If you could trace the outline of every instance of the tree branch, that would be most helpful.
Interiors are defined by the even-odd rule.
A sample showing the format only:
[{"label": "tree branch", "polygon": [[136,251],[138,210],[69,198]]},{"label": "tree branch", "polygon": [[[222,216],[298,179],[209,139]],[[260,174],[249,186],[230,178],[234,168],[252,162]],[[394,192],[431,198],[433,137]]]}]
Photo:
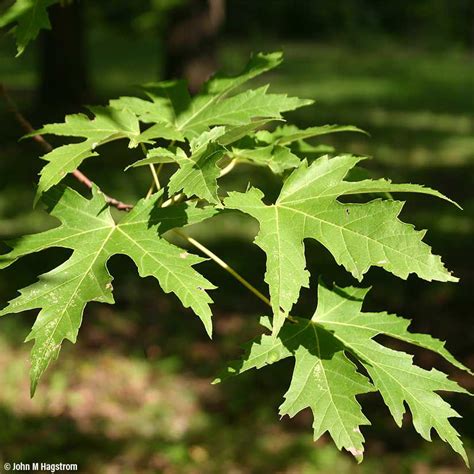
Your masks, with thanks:
[{"label": "tree branch", "polygon": [[173,229],[174,232],[182,238],[200,250],[209,257],[216,263],[230,274],[245,287],[267,305],[271,307],[271,303],[269,299],[244,278],[240,274],[224,261],[201,243],[177,229]]},{"label": "tree branch", "polygon": [[[35,130],[31,124],[20,112],[16,104],[8,93],[4,85],[0,82],[0,92],[7,106],[7,111],[11,113],[24,131],[30,134],[35,132]],[[108,204],[120,210],[128,211],[133,208],[133,205],[125,203],[107,195],[104,195]],[[71,174],[80,182],[90,189],[92,189],[94,184],[86,175],[76,168]],[[32,135],[31,138],[39,144],[47,154],[53,150],[53,146],[45,139],[40,135]]]}]

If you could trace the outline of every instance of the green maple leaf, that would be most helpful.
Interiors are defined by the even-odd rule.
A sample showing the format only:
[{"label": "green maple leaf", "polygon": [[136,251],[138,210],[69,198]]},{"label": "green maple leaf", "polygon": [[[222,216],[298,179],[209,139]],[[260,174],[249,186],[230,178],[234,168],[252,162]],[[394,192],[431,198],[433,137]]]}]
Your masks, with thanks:
[{"label": "green maple leaf", "polygon": [[17,56],[21,55],[24,51],[29,42],[35,39],[39,33],[41,29],[50,29],[51,27],[47,12],[47,8],[52,5],[59,2],[59,0],[16,0],[12,6],[0,16],[0,28],[1,28],[16,21],[17,25],[15,32],[17,47]]},{"label": "green maple leaf", "polygon": [[189,157],[183,149],[177,147],[174,151],[160,147],[148,151],[147,157],[132,164],[126,169],[153,164],[176,162],[179,166],[179,170],[172,175],[168,184],[168,192],[172,195],[181,191],[188,197],[196,196],[215,204],[219,202],[217,194],[217,179],[220,173],[220,169],[217,164],[224,154],[225,148],[218,143],[218,139],[224,135],[226,131],[225,127],[214,127],[210,131],[205,132],[195,139],[191,140],[190,145],[191,151]]},{"label": "green maple leaf", "polygon": [[[361,130],[352,126],[329,125],[304,129],[300,129],[292,125],[284,125],[276,128],[274,131],[265,130],[257,131],[254,135],[254,139],[247,138],[234,145],[228,155],[240,161],[247,162],[262,166],[267,166],[276,174],[281,174],[286,170],[296,168],[300,165],[301,160],[297,154],[302,152],[301,146],[304,146],[303,151],[319,151],[328,152],[328,148],[317,148],[308,144],[303,140],[337,132],[364,132]],[[296,142],[296,146],[292,145]]]},{"label": "green maple leaf", "polygon": [[[288,98],[284,95],[266,94],[266,88],[256,91],[248,91],[247,95],[239,94],[230,98],[230,103],[225,100],[228,95],[246,82],[265,72],[278,66],[282,60],[282,53],[264,54],[260,53],[251,57],[243,72],[234,76],[225,76],[218,73],[203,85],[202,92],[192,99],[189,93],[185,80],[166,81],[146,84],[142,87],[150,100],[133,97],[122,97],[108,102],[112,107],[125,108],[131,111],[143,122],[171,126],[177,134],[185,134],[187,138],[195,138],[211,126],[216,125],[248,126],[254,117],[265,116],[276,119],[280,117],[281,112],[312,103],[312,101]],[[253,97],[255,104],[247,104]],[[247,132],[253,130],[258,124],[253,127],[248,128]]]},{"label": "green maple leaf", "polygon": [[332,154],[335,152],[335,148],[332,146],[323,144],[319,144],[313,145],[307,142],[300,140],[301,141],[294,142],[291,147],[292,151],[296,154],[306,157],[307,159],[316,158],[326,154]]},{"label": "green maple leaf", "polygon": [[[152,83],[144,86],[145,91],[153,103],[160,105],[162,111],[160,121],[164,120],[168,123],[173,123],[180,129],[191,129],[192,125],[199,115],[205,113],[234,90],[246,82],[263,73],[278,66],[282,60],[282,53],[276,53],[264,54],[260,53],[251,57],[245,68],[240,74],[233,76],[225,76],[221,74],[217,74],[204,84],[201,92],[196,98],[192,99],[188,91],[186,82],[181,80]],[[140,112],[146,112],[147,104],[135,102],[136,106],[141,108]]]},{"label": "green maple leaf", "polygon": [[[280,147],[288,148],[295,156],[315,157],[334,152],[334,147],[322,144],[312,144],[307,141],[309,139],[333,133],[350,132],[367,133],[356,127],[348,125],[327,125],[311,127],[305,129],[301,129],[293,125],[284,125],[276,128],[274,131],[262,130],[255,133],[257,141],[268,145],[272,145],[276,149]],[[293,165],[294,161],[288,163],[286,169],[297,167],[300,164]]]},{"label": "green maple leaf", "polygon": [[67,116],[64,123],[49,124],[27,136],[39,134],[52,134],[60,136],[68,136],[86,139],[81,142],[60,146],[41,158],[49,162],[41,169],[36,199],[40,198],[43,193],[62,180],[66,174],[72,172],[87,158],[98,155],[95,151],[97,147],[111,141],[124,138],[129,140],[129,146],[133,147],[143,140],[140,136],[140,130],[139,123],[135,115],[126,109],[121,110],[110,107],[90,107],[91,112],[96,116],[91,120],[86,114],[76,114]]},{"label": "green maple leaf", "polygon": [[134,113],[138,117],[141,122],[148,123],[169,125],[173,123],[173,114],[170,108],[170,102],[167,98],[157,97],[152,95],[150,100],[143,99],[138,97],[132,97],[126,96],[108,101],[110,106],[119,109],[127,109]]},{"label": "green maple leaf", "polygon": [[226,132],[217,140],[221,145],[226,146],[231,144],[253,133],[256,129],[265,125],[271,121],[278,120],[271,118],[264,118],[262,119],[255,119],[244,125],[239,126],[235,127],[226,127]]},{"label": "green maple leaf", "polygon": [[167,124],[156,123],[141,133],[137,139],[137,142],[144,143],[153,143],[157,139],[162,139],[176,141],[184,141],[183,134],[175,129],[174,127]]},{"label": "green maple leaf", "polygon": [[[413,364],[412,356],[386,347],[374,340],[377,335],[382,334],[434,351],[460,369],[470,371],[453,357],[444,347],[444,343],[427,335],[408,333],[409,320],[385,313],[365,313],[361,311],[363,301],[368,289],[335,287],[331,290],[320,283],[318,293],[318,307],[311,320],[291,317],[291,321],[286,322],[278,336],[264,335],[248,344],[242,359],[231,364],[215,382],[254,368],[260,368],[288,357],[295,357],[295,365],[290,385],[279,414],[292,416],[309,406],[314,414],[314,440],[326,432],[330,434],[338,448],[350,451],[358,460],[362,460],[364,439],[359,427],[371,423],[365,418],[355,396],[374,390],[379,391],[398,425],[401,426],[406,403],[412,414],[414,427],[425,439],[430,440],[430,433],[432,429],[468,462],[459,435],[450,423],[449,419],[460,416],[435,392],[440,391],[468,393],[456,383],[447,379],[446,375],[434,369],[427,371]],[[357,371],[353,363],[347,357],[348,353],[365,368],[372,382]],[[262,322],[269,329],[269,322],[265,317]]]},{"label": "green maple leaf", "polygon": [[97,144],[103,143],[108,140],[112,140],[118,138],[129,138],[131,147],[136,145],[135,139],[140,133],[138,121],[134,115],[126,109],[118,109],[111,107],[94,106],[96,107],[88,107],[94,116],[93,120],[84,114],[77,114],[67,115],[64,123],[55,123],[47,125],[27,136],[42,134],[52,134],[60,136],[66,136],[91,139],[89,140],[95,140]]},{"label": "green maple leaf", "polygon": [[267,143],[277,143],[280,145],[287,145],[294,142],[311,138],[318,137],[332,133],[350,132],[367,133],[362,130],[352,125],[324,125],[317,127],[299,128],[295,125],[283,125],[278,127],[272,132],[265,130],[257,133],[258,139],[266,142]]},{"label": "green maple leaf", "polygon": [[[359,427],[371,424],[363,413],[356,396],[376,390],[367,378],[358,372],[356,367],[347,357],[344,351],[344,347],[331,333],[307,320],[292,317],[293,323],[284,325],[278,337],[264,335],[247,344],[241,360],[233,362],[213,383],[218,383],[227,378],[255,368],[259,369],[287,358],[295,357],[295,364],[290,386],[284,396],[284,401],[279,410],[281,416],[288,415],[292,417],[300,411],[310,407],[314,417],[313,426],[315,441],[327,431],[331,436],[339,450],[345,448],[361,462],[363,455],[363,447],[364,437]],[[262,323],[265,327],[270,328],[269,320],[262,318]]]},{"label": "green maple leaf", "polygon": [[285,125],[278,127],[272,132],[264,130],[256,133],[258,139],[270,144],[288,145],[295,142],[333,133],[348,132],[352,132],[367,133],[356,127],[348,125],[327,125],[310,127],[305,129],[301,129],[293,125]]},{"label": "green maple leaf", "polygon": [[[234,77],[217,76],[206,83],[201,94],[191,99],[185,81],[169,81],[145,85],[145,91],[151,100],[129,97],[124,97],[110,101],[108,107],[95,107],[90,109],[95,115],[93,121],[83,114],[67,116],[64,123],[47,125],[34,133],[85,138],[85,141],[59,147],[43,157],[48,163],[40,173],[37,197],[62,180],[65,175],[78,167],[86,159],[98,154],[94,151],[99,145],[121,138],[128,138],[131,147],[141,143],[151,143],[158,138],[175,141],[191,140],[191,156],[177,151],[175,159],[181,169],[172,177],[169,187],[171,192],[183,191],[188,196],[195,195],[211,202],[217,203],[217,187],[216,180],[219,174],[217,163],[223,152],[222,146],[232,143],[267,121],[280,119],[282,113],[313,102],[289,97],[282,94],[268,94],[266,86],[227,97],[229,93],[248,80],[278,65],[281,60],[281,53],[267,55],[258,55],[252,58],[242,74]],[[208,146],[209,150],[196,150],[193,142],[202,141],[206,146],[212,142],[217,142],[217,138],[221,139],[221,148]],[[135,166],[157,162],[163,158],[152,154]],[[144,131],[140,130],[139,121],[153,124]]]},{"label": "green maple leaf", "polygon": [[410,334],[407,329],[409,322],[405,319],[385,313],[361,313],[362,302],[368,290],[357,288],[336,289],[332,292],[321,285],[318,296],[322,301],[313,317],[313,321],[334,333],[335,337],[358,358],[367,371],[375,386],[382,396],[398,426],[401,427],[406,404],[411,411],[413,424],[417,432],[427,440],[431,440],[431,429],[435,430],[439,436],[467,461],[467,457],[458,433],[449,422],[449,418],[460,416],[435,391],[467,392],[455,382],[448,379],[445,374],[435,369],[428,371],[413,364],[413,356],[384,346],[373,339],[376,335],[383,334],[431,350],[441,356],[460,369],[470,372],[467,368],[456,360],[444,347],[444,343],[424,334]]},{"label": "green maple leaf", "polygon": [[119,110],[126,110],[134,114],[139,121],[148,124],[153,124],[140,134],[137,141],[146,143],[159,138],[174,141],[184,141],[184,135],[174,127],[174,114],[169,100],[152,94],[149,94],[152,99],[151,101],[142,99],[137,97],[121,97],[117,99],[113,99],[109,101],[109,107]]},{"label": "green maple leaf", "polygon": [[215,204],[219,203],[217,192],[217,179],[220,173],[220,169],[217,165],[218,161],[222,158],[225,150],[217,141],[225,132],[225,127],[215,127],[208,132],[205,132],[195,139],[190,141],[191,152],[191,156],[187,157],[184,153],[177,154],[177,161],[180,167],[178,171],[171,176],[168,186],[170,194],[174,194],[182,190],[187,197],[196,196]]},{"label": "green maple leaf", "polygon": [[262,166],[267,166],[276,174],[282,174],[285,170],[298,167],[301,162],[300,158],[296,155],[286,146],[274,145],[268,145],[266,146],[256,146],[253,148],[244,148],[232,147],[231,157],[243,162],[248,162]]},{"label": "green maple leaf", "polygon": [[220,145],[211,142],[201,153],[194,154],[189,157],[179,148],[176,158],[180,168],[177,172],[172,175],[168,184],[169,193],[172,195],[182,190],[186,196],[190,197],[194,195],[215,204],[219,202],[217,194],[217,182],[220,172],[217,162],[222,158],[224,151]]},{"label": "green maple leaf", "polygon": [[280,65],[283,59],[283,54],[280,52],[274,52],[272,53],[260,53],[251,56],[247,64],[239,74],[234,76],[227,76],[220,73],[215,74],[211,79],[204,84],[202,93],[210,96],[214,95],[219,97],[219,98],[231,92],[245,83],[263,73],[275,68]]},{"label": "green maple leaf", "polygon": [[[141,121],[148,123],[158,123],[173,126],[178,133],[183,133],[190,138],[195,137],[212,125],[247,124],[253,117],[255,110],[248,107],[238,112],[237,116],[229,113],[235,104],[236,99],[228,105],[224,105],[226,96],[244,83],[265,72],[279,65],[282,60],[282,53],[276,53],[264,54],[260,53],[250,58],[249,62],[241,73],[235,76],[225,76],[217,74],[204,84],[202,92],[192,99],[189,93],[186,82],[182,80],[168,81],[147,84],[143,86],[149,100],[133,97],[123,97],[110,101],[110,105],[117,107],[124,107],[134,112]],[[280,106],[276,113],[277,117],[287,107],[295,107],[301,105],[306,105],[310,101],[285,100],[286,96],[279,96],[282,100]],[[263,113],[269,109],[271,101],[276,97],[267,94],[266,99],[259,93],[260,104],[268,108],[257,112]],[[273,114],[277,105],[273,104],[272,110]]]},{"label": "green maple leaf", "polygon": [[161,193],[155,194],[153,198],[140,200],[134,208],[117,223],[113,219],[102,194],[95,189],[92,199],[87,199],[68,188],[55,187],[43,196],[44,202],[49,206],[51,214],[63,222],[60,226],[46,232],[22,237],[11,243],[13,251],[0,256],[0,268],[6,267],[22,256],[52,247],[62,247],[74,250],[71,257],[60,266],[40,277],[39,281],[21,291],[19,296],[11,301],[0,313],[4,315],[37,308],[41,309],[27,341],[36,340],[32,352],[31,382],[33,394],[40,377],[51,361],[57,357],[63,340],[67,339],[75,343],[86,304],[91,301],[113,303],[112,288],[112,278],[107,269],[107,262],[111,256],[118,254],[128,255],[135,263],[141,277],[154,276],[166,293],[173,292],[185,307],[190,307],[201,319],[209,335],[212,330],[210,305],[212,301],[206,291],[215,287],[192,267],[204,259],[188,253],[166,241],[161,235],[171,228],[202,221],[216,212],[212,209],[198,209],[187,204],[161,209],[154,206]]},{"label": "green maple leaf", "polygon": [[344,266],[359,281],[371,266],[379,266],[405,280],[411,272],[426,280],[457,281],[445,268],[439,257],[433,255],[429,246],[421,241],[425,233],[416,231],[412,226],[401,222],[398,218],[404,203],[399,201],[378,199],[365,203],[351,204],[338,201],[340,197],[366,193],[409,192],[423,193],[448,199],[437,191],[414,184],[394,184],[387,180],[344,181],[344,177],[362,158],[349,155],[344,155],[329,159],[323,156],[309,166],[304,162],[287,179],[275,204],[267,205],[262,202],[263,193],[254,187],[245,193],[230,192],[224,203],[227,208],[238,209],[250,215],[259,221],[260,229],[255,241],[267,254],[267,268],[265,280],[269,286],[274,316],[274,334],[277,334],[285,318],[296,301],[302,286],[308,286],[309,272],[305,269],[304,238],[315,238],[332,253],[337,263]]},{"label": "green maple leaf", "polygon": [[183,153],[185,154],[184,150],[178,151],[178,147],[174,148],[155,147],[147,150],[146,158],[137,161],[126,167],[125,170],[128,170],[132,168],[148,165],[155,164],[178,163],[178,153]]},{"label": "green maple leaf", "polygon": [[[281,113],[314,103],[314,101],[288,97],[284,94],[268,94],[268,86],[231,95],[240,86],[251,79],[279,65],[282,59],[281,53],[260,54],[252,57],[240,75],[229,77],[217,75],[204,84],[202,92],[191,99],[185,81],[168,81],[145,85],[145,91],[152,101],[138,101],[127,98],[123,103],[133,107],[140,117],[158,116],[158,120],[173,126],[177,132],[181,133],[188,139],[195,138],[213,126],[225,125],[231,127],[243,127],[258,118],[275,119],[281,119]],[[160,112],[154,108],[154,104],[160,107]]]},{"label": "green maple leaf", "polygon": [[143,87],[149,98],[156,104],[160,105],[161,116],[161,120],[159,120],[176,126],[180,115],[186,111],[190,106],[192,100],[187,87],[187,82],[181,79],[179,80],[165,81],[154,83],[145,84]]},{"label": "green maple leaf", "polygon": [[190,130],[189,136],[194,136],[201,133],[211,126],[218,125],[224,125],[241,126],[247,124],[255,118],[262,117],[277,119],[281,118],[281,114],[312,103],[312,101],[289,97],[285,94],[269,94],[267,85],[254,90],[249,90],[223,100],[211,100],[216,96],[207,97],[197,96],[194,100],[189,111],[181,116],[178,122],[178,130]]}]

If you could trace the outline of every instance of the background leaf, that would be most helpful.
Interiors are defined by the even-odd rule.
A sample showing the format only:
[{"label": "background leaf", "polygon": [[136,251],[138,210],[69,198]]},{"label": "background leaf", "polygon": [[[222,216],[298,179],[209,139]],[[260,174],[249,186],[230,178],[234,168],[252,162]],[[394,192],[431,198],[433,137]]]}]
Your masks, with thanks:
[{"label": "background leaf", "polygon": [[15,33],[17,44],[17,56],[21,55],[24,51],[29,42],[35,39],[39,33],[41,29],[50,29],[51,27],[48,17],[47,8],[52,5],[59,2],[59,0],[16,0],[12,6],[0,16],[0,28],[17,21]]}]

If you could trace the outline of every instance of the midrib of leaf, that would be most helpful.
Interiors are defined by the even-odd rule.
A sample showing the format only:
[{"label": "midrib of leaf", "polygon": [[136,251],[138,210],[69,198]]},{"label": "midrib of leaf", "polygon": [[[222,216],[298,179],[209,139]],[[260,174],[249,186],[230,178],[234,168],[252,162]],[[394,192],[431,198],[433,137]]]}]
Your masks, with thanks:
[{"label": "midrib of leaf", "polygon": [[[240,112],[244,111],[247,112],[252,112],[252,110],[258,111],[261,108],[258,106],[249,107],[245,108],[241,106],[238,110]],[[226,112],[227,113],[222,113],[217,117],[221,120],[236,113],[236,112],[235,108],[234,110]],[[194,122],[193,125],[195,126],[203,124],[205,124],[208,122],[209,118],[204,118],[202,119]],[[249,102],[247,100],[247,102],[245,104]]]},{"label": "midrib of leaf", "polygon": [[[422,405],[421,401],[389,372],[384,368],[387,367],[394,369],[396,371],[403,372],[411,376],[414,374],[412,372],[398,367],[394,367],[387,364],[383,364],[374,359],[369,356],[363,351],[357,349],[353,349],[357,356],[368,362],[372,365],[379,368],[382,371],[391,379],[396,382],[397,385],[401,387],[403,393],[407,394],[413,398],[418,403]],[[365,347],[365,345],[361,343],[353,342],[347,339],[346,339],[335,332],[331,334],[335,337],[348,348],[351,348],[359,346]],[[432,381],[429,377],[423,374],[417,374],[417,378],[421,378],[425,379],[430,382]],[[314,323],[321,325],[324,329],[324,323]],[[333,324],[335,323],[329,321],[324,321]],[[385,383],[382,380],[382,384],[386,387]],[[388,388],[386,393],[390,393],[390,389],[389,391]]]},{"label": "midrib of leaf", "polygon": [[[197,116],[212,105],[213,103],[218,101],[223,95],[219,94],[215,96],[212,96],[208,102],[204,103],[202,107],[194,112],[194,113],[190,116],[186,120],[176,127],[178,131],[183,131],[186,126],[187,125]],[[198,123],[202,123],[203,121],[199,122],[196,122],[192,125],[196,125]],[[173,113],[175,114],[173,108]],[[175,116],[175,120],[176,120],[176,116]]]},{"label": "midrib of leaf", "polygon": [[[366,360],[370,362],[370,364],[378,368],[383,372],[393,381],[399,386],[405,398],[410,397],[419,405],[426,407],[426,405],[411,391],[404,385],[398,381],[399,380],[384,368],[387,367],[394,369],[397,371],[405,372],[411,376],[413,376],[412,372],[397,367],[393,367],[389,365],[380,363],[373,359],[369,357],[365,354],[356,350],[356,352],[359,352],[359,356]],[[424,415],[429,414],[430,426],[437,427],[439,421],[431,415],[431,410],[425,410]],[[384,394],[390,393],[390,389],[388,389],[386,385],[382,380],[382,384],[385,388]],[[429,381],[431,381],[428,376],[417,374],[416,377],[420,377]],[[350,345],[360,346],[361,344],[354,343]],[[392,402],[395,406],[397,404],[393,402],[393,398],[390,396],[392,398]],[[460,453],[463,458],[466,456]],[[414,409],[410,407],[410,411]],[[337,339],[342,340],[341,337]]]},{"label": "midrib of leaf", "polygon": [[[62,282],[56,286],[54,288],[50,289],[47,288],[44,292],[40,293],[36,296],[35,297],[30,299],[30,302],[37,300],[59,289],[64,286],[68,285],[71,281],[77,280],[81,276],[79,275],[78,275],[71,280],[69,280]],[[86,259],[87,255],[83,258]]]},{"label": "midrib of leaf", "polygon": [[[316,326],[310,322],[311,328],[313,330],[316,342],[317,355],[321,369],[322,375],[323,373],[325,383],[331,402],[331,404],[334,408],[337,414],[340,424],[343,428],[344,432],[345,432],[347,437],[352,441],[352,438],[347,430],[345,425],[340,415],[339,410],[334,401],[328,382],[326,375],[326,371],[322,363],[321,355],[319,338],[317,332]],[[328,408],[323,416],[326,417],[328,410]],[[312,371],[308,374],[311,375]]]},{"label": "midrib of leaf", "polygon": [[[370,194],[384,192],[417,192],[421,194],[434,195],[454,204],[458,206],[455,202],[444,196],[440,196],[436,193],[430,193],[430,188],[421,188],[417,191],[411,190],[413,191],[393,190],[387,189],[385,190],[375,187],[365,189],[361,188],[351,189],[342,189],[338,192],[329,193],[321,192],[305,198],[291,200],[289,201],[286,199],[282,200],[287,204],[298,204],[313,200],[317,200],[323,198],[336,198],[342,196],[356,195],[363,194]],[[387,181],[386,185],[391,185],[395,187],[402,186],[395,183],[388,183]],[[341,184],[350,184],[350,182],[344,182]]]},{"label": "midrib of leaf", "polygon": [[[403,391],[413,396],[417,402],[422,403],[416,396],[412,395],[412,393],[386,370],[384,367],[392,368],[396,371],[403,372],[407,374],[412,375],[411,371],[395,366],[378,362],[374,359],[369,357],[362,351],[354,349],[354,351],[358,352],[358,356],[368,361],[372,365],[378,367],[391,378],[394,380],[397,380],[398,386],[399,384]],[[360,346],[365,347],[365,345],[361,343],[353,342],[344,342],[343,338],[336,336],[340,341],[345,343],[346,347],[356,347]],[[422,374],[417,374],[417,378],[421,378],[426,380],[430,382],[432,381],[429,376]]]},{"label": "midrib of leaf", "polygon": [[100,140],[94,148],[105,144],[122,138],[139,137],[140,135],[140,131],[136,132],[128,132],[126,133],[122,131],[119,132],[115,131],[115,133],[111,135],[104,139]]},{"label": "midrib of leaf", "polygon": [[69,320],[70,327],[72,327],[72,323],[68,310],[69,306],[76,295],[83,282],[88,275],[99,256],[102,252],[107,242],[113,233],[114,231],[114,227],[112,227],[109,233],[100,246],[86,271],[83,274],[78,284],[75,288],[72,294],[67,303],[63,308],[60,314],[56,319],[56,322],[53,330],[46,340],[49,344],[53,339],[53,335],[55,334],[60,322],[65,314],[65,312]]},{"label": "midrib of leaf", "polygon": [[[277,232],[276,231],[277,236],[278,248],[278,255],[281,255],[281,243],[279,225],[279,216],[278,211],[275,207],[275,216]],[[281,287],[282,277],[281,273],[282,269],[282,265],[280,263],[278,266],[278,301],[282,300],[281,299],[281,292],[282,294]],[[280,321],[281,318],[280,307],[277,307],[275,312],[276,317],[275,322],[277,322],[280,327],[284,321]],[[274,329],[271,331],[275,334],[277,331]],[[279,332],[280,328],[277,328]],[[276,324],[273,325],[276,326]]]},{"label": "midrib of leaf", "polygon": [[[95,120],[90,120],[88,123],[92,126],[88,128],[85,125],[84,128],[73,126],[74,130],[74,135],[70,135],[69,133],[51,133],[55,135],[59,135],[79,137],[87,137],[91,133],[97,134],[102,133],[110,135],[120,135],[126,138],[129,134],[135,136],[140,134],[129,129],[123,129],[115,127],[109,128],[99,128],[94,126]],[[69,125],[66,122],[65,125]],[[63,125],[62,123],[58,125]]]},{"label": "midrib of leaf", "polygon": [[[188,124],[191,120],[200,114],[204,111],[211,105],[215,102],[211,100],[209,103],[204,104],[204,106],[196,112],[184,122],[176,128],[180,131],[182,131],[184,126]],[[244,112],[250,112],[254,110],[258,111],[261,106],[252,106],[254,107],[249,106],[244,109],[244,106],[247,106],[248,103],[252,101],[256,97],[249,97],[246,101],[239,105],[238,112],[246,111]],[[235,114],[237,110],[233,109],[234,110],[221,113],[218,117],[222,119],[230,115],[231,116]],[[209,117],[196,121],[192,122],[193,126],[204,124],[209,120]],[[266,94],[264,95],[271,96]]]},{"label": "midrib of leaf", "polygon": [[[94,233],[101,230],[108,228],[110,226],[106,226],[99,228],[95,228],[83,231],[82,230],[77,233],[73,235],[68,235],[60,237],[59,237],[53,241],[48,242],[48,243],[45,248],[44,246],[38,249],[38,251],[48,247],[60,246],[59,244],[64,241],[69,239],[78,237],[90,233]],[[21,254],[17,256],[16,255],[15,260],[22,257],[21,256],[24,254]],[[68,229],[74,230],[76,229],[72,228],[68,227]],[[59,227],[58,230],[60,229]]]},{"label": "midrib of leaf", "polygon": [[[365,331],[372,331],[376,333],[378,332],[382,332],[383,331],[376,330],[370,327],[366,326],[356,325],[358,324],[346,323],[338,322],[326,319],[322,320],[319,318],[317,319],[311,319],[314,321],[319,324],[324,325],[324,323],[327,323],[332,325],[336,325],[362,329]],[[404,341],[405,340],[400,337],[396,337],[395,335],[390,334],[386,334],[386,335],[394,338],[400,340]],[[340,303],[333,308],[335,309],[343,304],[344,303]],[[333,310],[327,312],[324,316],[330,314]],[[391,323],[386,323],[389,324]]]},{"label": "midrib of leaf", "polygon": [[[92,156],[96,155],[96,153],[92,150],[91,146],[90,149],[86,148],[81,148],[81,150],[72,155],[70,158],[63,163],[63,167],[65,165],[69,165],[75,161],[78,157],[84,154],[91,153],[92,151],[93,155]],[[46,184],[44,187],[48,190],[51,186],[51,182],[54,182],[56,179],[56,175],[53,173],[51,177],[47,180]],[[59,164],[55,161],[48,161],[48,163],[55,164]],[[44,171],[48,168],[44,167],[43,169]],[[41,176],[43,176],[43,173],[41,173]],[[81,143],[85,143],[87,142],[83,142]]]}]

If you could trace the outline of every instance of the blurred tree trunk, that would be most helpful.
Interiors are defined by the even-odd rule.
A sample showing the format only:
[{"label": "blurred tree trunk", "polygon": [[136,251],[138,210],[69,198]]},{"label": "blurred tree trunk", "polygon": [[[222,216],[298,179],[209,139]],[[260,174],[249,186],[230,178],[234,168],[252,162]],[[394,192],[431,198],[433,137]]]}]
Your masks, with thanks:
[{"label": "blurred tree trunk", "polygon": [[474,54],[474,0],[471,4],[470,20],[471,30],[470,41],[471,39],[471,53]]},{"label": "blurred tree trunk", "polygon": [[45,106],[58,112],[66,112],[76,110],[86,101],[89,95],[85,48],[84,5],[82,1],[78,0],[64,5],[54,5],[48,10],[52,29],[43,32],[41,37],[39,101],[41,106]]},{"label": "blurred tree trunk", "polygon": [[217,57],[216,50],[218,33],[225,20],[225,0],[189,0],[182,6],[171,13],[165,42],[165,59],[164,70],[166,79],[177,78],[184,78],[188,80],[190,92],[195,94],[202,84],[217,68]]}]

